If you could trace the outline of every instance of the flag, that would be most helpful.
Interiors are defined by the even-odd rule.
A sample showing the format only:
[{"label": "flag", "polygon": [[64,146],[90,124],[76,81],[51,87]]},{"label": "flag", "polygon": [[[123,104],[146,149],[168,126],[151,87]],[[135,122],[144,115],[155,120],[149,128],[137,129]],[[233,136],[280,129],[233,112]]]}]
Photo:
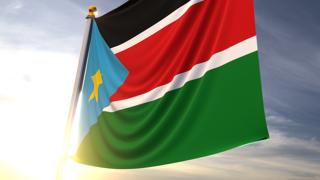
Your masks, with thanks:
[{"label": "flag", "polygon": [[255,25],[253,0],[159,0],[155,1],[147,0],[131,0],[114,10],[96,19],[92,25],[90,45],[82,95],[80,143],[73,158],[78,162],[95,166],[120,169],[149,167],[187,160],[205,156],[220,152],[246,144],[265,139],[269,137],[265,119],[260,78]]}]

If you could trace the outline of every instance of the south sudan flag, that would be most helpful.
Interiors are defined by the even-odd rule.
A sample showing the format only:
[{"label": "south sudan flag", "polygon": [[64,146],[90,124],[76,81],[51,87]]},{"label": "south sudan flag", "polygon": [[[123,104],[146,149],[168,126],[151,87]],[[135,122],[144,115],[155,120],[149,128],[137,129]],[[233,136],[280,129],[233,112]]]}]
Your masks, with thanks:
[{"label": "south sudan flag", "polygon": [[253,0],[131,0],[118,8],[94,20],[91,31],[88,60],[82,93],[82,100],[80,130],[80,142],[74,159],[79,162],[95,166],[113,168],[137,168],[153,166],[182,161],[209,155],[220,152],[249,143],[268,138],[262,97],[257,48]]}]

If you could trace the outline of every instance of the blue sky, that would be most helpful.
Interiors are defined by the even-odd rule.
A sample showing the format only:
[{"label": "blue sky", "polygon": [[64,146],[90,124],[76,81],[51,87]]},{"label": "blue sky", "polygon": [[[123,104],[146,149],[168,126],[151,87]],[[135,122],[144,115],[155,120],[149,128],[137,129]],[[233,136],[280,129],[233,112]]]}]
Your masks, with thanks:
[{"label": "blue sky", "polygon": [[[299,0],[255,0],[255,9],[264,99],[268,125],[271,135],[269,140],[246,146],[212,156],[191,161],[164,166],[139,170],[110,170],[77,165],[70,162],[68,166],[69,176],[78,179],[92,178],[101,179],[105,177],[116,179],[196,179],[320,179],[320,79],[320,21],[320,2],[316,0],[303,1]],[[93,1],[59,0],[52,1],[48,0],[37,1],[33,0],[0,0],[0,6],[2,10],[0,14],[0,85],[0,179],[39,179],[50,176],[54,177],[54,165],[49,166],[55,159],[47,157],[58,151],[65,121],[83,35],[87,6],[93,4],[97,5],[101,15],[122,3],[126,0],[97,0]],[[41,170],[43,175],[39,175],[39,168],[46,168]]]}]

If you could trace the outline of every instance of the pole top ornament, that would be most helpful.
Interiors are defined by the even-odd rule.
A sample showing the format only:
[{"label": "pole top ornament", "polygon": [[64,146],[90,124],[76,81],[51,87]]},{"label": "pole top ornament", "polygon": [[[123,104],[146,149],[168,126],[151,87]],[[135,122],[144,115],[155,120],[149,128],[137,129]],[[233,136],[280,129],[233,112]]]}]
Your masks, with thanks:
[{"label": "pole top ornament", "polygon": [[97,7],[95,6],[89,6],[88,9],[88,17],[93,17],[94,18],[97,14]]}]

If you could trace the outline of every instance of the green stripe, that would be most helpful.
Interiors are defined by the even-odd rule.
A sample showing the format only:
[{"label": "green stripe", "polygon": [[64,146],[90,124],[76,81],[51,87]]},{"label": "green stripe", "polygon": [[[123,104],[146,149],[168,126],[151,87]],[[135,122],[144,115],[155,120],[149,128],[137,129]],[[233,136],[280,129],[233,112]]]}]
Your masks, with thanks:
[{"label": "green stripe", "polygon": [[204,156],[223,151],[248,143],[264,139],[269,137],[266,125],[261,90],[261,86],[257,51],[216,69],[209,71],[203,78],[191,81],[181,88],[167,93],[162,99],[112,113],[104,112],[85,138],[78,150],[75,160],[90,165],[112,168],[138,168],[165,164]]}]

